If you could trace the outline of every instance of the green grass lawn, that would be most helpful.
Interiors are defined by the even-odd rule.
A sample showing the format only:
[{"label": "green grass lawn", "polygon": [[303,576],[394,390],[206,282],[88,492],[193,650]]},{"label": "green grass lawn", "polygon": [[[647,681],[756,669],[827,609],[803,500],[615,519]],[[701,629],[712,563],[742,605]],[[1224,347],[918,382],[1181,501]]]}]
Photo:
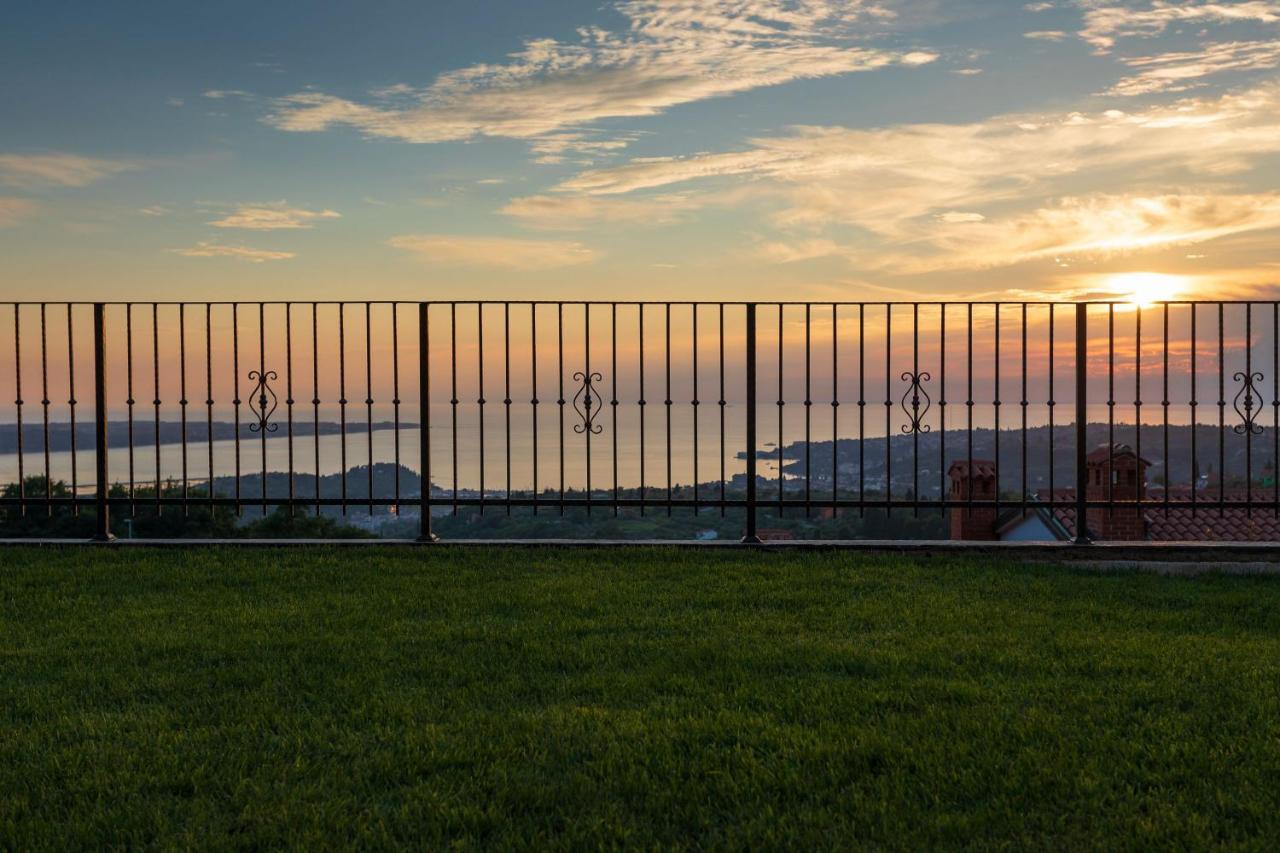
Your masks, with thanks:
[{"label": "green grass lawn", "polygon": [[0,550],[0,848],[417,846],[933,847],[978,846],[1055,847],[1273,846],[1280,837],[1280,578],[1093,574],[1065,568],[824,553],[468,549],[80,550]]}]

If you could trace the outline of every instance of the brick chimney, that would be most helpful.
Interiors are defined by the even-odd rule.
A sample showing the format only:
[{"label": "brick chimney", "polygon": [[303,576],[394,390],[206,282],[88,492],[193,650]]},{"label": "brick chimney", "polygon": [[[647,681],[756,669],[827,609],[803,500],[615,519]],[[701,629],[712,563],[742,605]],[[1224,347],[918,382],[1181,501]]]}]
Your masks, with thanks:
[{"label": "brick chimney", "polygon": [[[948,471],[950,482],[949,501],[962,502],[972,498],[978,501],[991,501],[996,498],[996,466],[991,460],[966,459],[953,462]],[[950,538],[954,540],[983,541],[992,541],[998,538],[995,531],[996,511],[992,505],[968,507],[957,507],[950,510]]]},{"label": "brick chimney", "polygon": [[[1106,500],[1110,498],[1117,502],[1140,501],[1146,498],[1146,470],[1150,463],[1140,457],[1127,445],[1118,444],[1113,447],[1103,445],[1088,454],[1086,461],[1088,478],[1086,496],[1089,500]],[[1087,510],[1088,529],[1094,538],[1102,540],[1130,541],[1145,540],[1146,526],[1141,507],[1119,505],[1111,508],[1092,507]]]}]

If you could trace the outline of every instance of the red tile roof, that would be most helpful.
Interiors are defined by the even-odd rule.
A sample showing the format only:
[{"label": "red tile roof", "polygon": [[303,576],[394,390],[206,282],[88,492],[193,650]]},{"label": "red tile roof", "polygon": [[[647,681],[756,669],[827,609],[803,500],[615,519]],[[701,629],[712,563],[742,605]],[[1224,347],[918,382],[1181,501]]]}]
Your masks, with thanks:
[{"label": "red tile roof", "polygon": [[[1215,541],[1280,542],[1280,514],[1275,507],[1236,508],[1228,507],[1220,509],[1216,506],[1219,496],[1217,490],[1197,492],[1197,506],[1193,509],[1190,505],[1190,489],[1173,489],[1170,493],[1170,505],[1166,511],[1162,502],[1164,498],[1163,492],[1155,492],[1148,496],[1144,510],[1148,541]],[[1058,506],[1053,509],[1053,516],[1071,538],[1077,533],[1075,508]],[[1222,500],[1264,502],[1272,496],[1264,493],[1261,488],[1255,488],[1250,496],[1244,489],[1225,491]],[[1055,489],[1053,495],[1054,501],[1074,501],[1075,489]]]}]

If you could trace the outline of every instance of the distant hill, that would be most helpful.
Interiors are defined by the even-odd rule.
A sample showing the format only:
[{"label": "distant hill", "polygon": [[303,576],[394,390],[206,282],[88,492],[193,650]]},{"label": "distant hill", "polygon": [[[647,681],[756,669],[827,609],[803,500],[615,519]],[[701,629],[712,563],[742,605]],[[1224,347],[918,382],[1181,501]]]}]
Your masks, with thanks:
[{"label": "distant hill", "polygon": [[[213,440],[230,440],[236,438],[237,426],[234,422],[214,421],[211,430],[208,421],[191,419],[186,426],[187,442],[204,442],[212,435]],[[340,434],[341,426],[338,422],[321,421],[317,427],[313,422],[295,416],[293,434],[297,437]],[[70,451],[72,434],[70,422],[52,422],[48,425],[50,452]],[[32,422],[24,419],[22,435],[25,452],[44,452],[44,426],[39,420]],[[156,422],[135,417],[133,432],[134,447],[153,446],[156,442]],[[108,447],[127,447],[130,440],[127,421],[110,421],[108,427]],[[180,421],[161,421],[159,425],[159,441],[160,445],[179,444],[182,440],[182,425]],[[78,449],[94,447],[94,422],[90,418],[76,421],[75,438]],[[16,424],[0,424],[0,453],[16,453],[18,436]],[[362,420],[349,420],[346,427],[347,434],[364,434],[369,426]],[[241,439],[259,440],[259,433],[250,430],[248,423],[241,423],[238,430]],[[286,422],[280,417],[271,422],[279,424],[279,429],[267,437],[282,437],[286,435]],[[372,432],[394,429],[393,421],[374,421]],[[400,422],[401,429],[416,429],[417,422]]]}]

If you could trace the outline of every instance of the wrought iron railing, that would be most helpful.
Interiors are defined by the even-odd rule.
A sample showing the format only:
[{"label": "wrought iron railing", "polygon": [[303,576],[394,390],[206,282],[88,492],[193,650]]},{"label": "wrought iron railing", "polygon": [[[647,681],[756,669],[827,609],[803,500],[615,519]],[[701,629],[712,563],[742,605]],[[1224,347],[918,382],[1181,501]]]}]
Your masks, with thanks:
[{"label": "wrought iron railing", "polygon": [[[758,541],[761,517],[878,512],[1048,513],[1084,543],[1098,510],[1280,512],[1280,302],[1055,303],[1051,302],[605,302],[535,301],[317,302],[8,303],[0,381],[14,403],[0,427],[0,506],[12,517],[93,513],[98,538],[110,538],[111,515],[282,507],[290,513],[418,512],[421,539],[433,539],[433,514],[443,511],[562,513],[569,509],[625,515],[686,512],[742,515],[743,541]],[[89,380],[94,390],[91,425],[76,394]],[[1160,401],[1143,401],[1154,382]]]}]

